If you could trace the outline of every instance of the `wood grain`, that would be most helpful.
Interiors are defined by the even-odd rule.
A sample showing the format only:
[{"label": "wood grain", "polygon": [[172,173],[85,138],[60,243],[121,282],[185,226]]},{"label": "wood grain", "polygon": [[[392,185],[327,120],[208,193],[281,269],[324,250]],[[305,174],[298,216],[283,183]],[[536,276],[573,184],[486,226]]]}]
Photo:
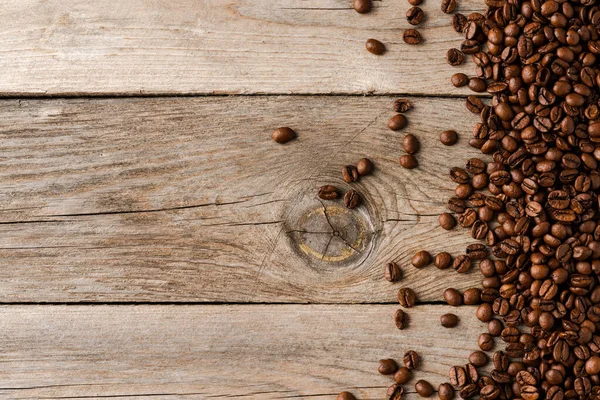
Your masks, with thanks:
[{"label": "wood grain", "polygon": [[[0,12],[0,95],[187,94],[324,93],[356,93],[465,94],[466,90],[453,89],[448,78],[458,70],[473,74],[474,66],[470,62],[459,68],[450,67],[445,60],[445,51],[460,44],[461,37],[451,29],[451,17],[439,11],[439,2],[425,2],[426,21],[419,27],[426,41],[420,46],[406,45],[401,38],[403,30],[411,27],[404,16],[408,6],[405,0],[374,0],[374,11],[366,15],[357,14],[351,7],[352,0],[206,0],[200,4],[194,0],[130,0],[122,2],[107,0],[19,0],[5,1]],[[382,57],[367,53],[364,43],[371,37],[385,42],[388,52]],[[459,11],[466,13],[486,8],[483,1],[464,0],[459,3]]]},{"label": "wood grain", "polygon": [[[333,399],[340,390],[352,390],[360,399],[382,399],[392,379],[377,374],[378,359],[385,358],[400,360],[405,351],[412,349],[421,355],[423,363],[406,389],[414,393],[414,381],[425,378],[436,386],[446,380],[449,366],[466,363],[469,354],[476,349],[477,336],[485,328],[475,317],[473,307],[423,306],[410,309],[410,328],[399,332],[391,319],[396,307],[391,305],[297,305],[97,306],[13,306],[0,308],[0,322],[3,347],[0,358],[5,367],[0,370],[0,397],[7,399],[136,398],[161,399],[198,399],[239,397],[251,399],[275,399],[292,398]],[[439,328],[439,315],[452,311],[462,318],[459,327],[452,329]],[[412,394],[408,399],[419,398]]]},{"label": "wood grain", "polygon": [[[422,301],[438,301],[445,287],[467,288],[479,282],[479,271],[463,275],[430,267],[418,271],[408,264],[413,253],[424,248],[434,253],[445,250],[457,255],[472,241],[464,230],[443,231],[436,222],[454,188],[446,171],[479,153],[465,144],[475,117],[464,110],[462,99],[415,99],[405,132],[393,132],[385,128],[392,98],[319,97],[266,97],[2,101],[0,175],[4,187],[0,193],[0,278],[3,302],[160,301],[275,302],[394,302],[397,289],[402,285],[413,287]],[[366,156],[374,160],[376,171],[353,186],[365,197],[362,207],[347,213],[340,201],[319,203],[315,193],[322,184],[336,184],[343,192],[351,188],[341,180],[341,167]],[[410,131],[421,139],[420,168],[406,171],[398,165],[403,136]],[[297,130],[299,139],[280,146],[269,139],[272,128],[286,124]],[[406,278],[394,286],[382,278],[382,266],[391,260],[400,262]],[[460,132],[461,140],[455,147],[444,147],[438,140],[439,132],[452,127]],[[329,222],[322,213],[326,206]]]}]

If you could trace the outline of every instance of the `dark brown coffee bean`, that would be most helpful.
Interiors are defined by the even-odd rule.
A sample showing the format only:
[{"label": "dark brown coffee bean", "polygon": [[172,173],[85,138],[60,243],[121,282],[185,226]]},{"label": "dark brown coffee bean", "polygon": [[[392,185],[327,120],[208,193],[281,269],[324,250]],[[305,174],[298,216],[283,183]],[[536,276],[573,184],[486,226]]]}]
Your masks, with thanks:
[{"label": "dark brown coffee bean", "polygon": [[371,6],[372,6],[371,0],[354,0],[353,5],[355,11],[362,14],[367,13],[371,10]]},{"label": "dark brown coffee bean", "polygon": [[411,370],[405,367],[400,367],[393,377],[394,381],[399,384],[405,384],[412,379],[413,374],[412,374]]},{"label": "dark brown coffee bean", "polygon": [[[478,98],[474,96],[468,96],[466,101],[466,105],[467,109],[473,113],[479,114],[482,110],[484,106],[483,102]],[[600,130],[599,132],[599,138],[600,136]]]},{"label": "dark brown coffee bean", "polygon": [[480,260],[486,257],[488,254],[487,246],[483,244],[472,244],[467,246],[466,251],[466,257],[471,260]]},{"label": "dark brown coffee bean", "polygon": [[457,290],[452,288],[449,288],[444,291],[443,296],[445,300],[449,305],[454,306],[459,306],[463,304],[463,297]]},{"label": "dark brown coffee bean", "polygon": [[390,282],[396,282],[400,280],[402,275],[401,270],[397,263],[393,262],[391,262],[386,264],[385,269],[385,279]]},{"label": "dark brown coffee bean", "polygon": [[447,14],[450,14],[455,11],[456,7],[456,0],[442,0],[441,5],[441,11]]},{"label": "dark brown coffee bean", "polygon": [[454,366],[450,368],[449,373],[449,378],[450,382],[453,386],[461,388],[465,386],[467,383],[467,376],[466,372],[464,368],[459,366]]},{"label": "dark brown coffee bean", "polygon": [[465,273],[469,271],[472,265],[471,260],[467,255],[460,255],[455,259],[453,263],[453,267],[457,272],[461,273]]},{"label": "dark brown coffee bean", "polygon": [[355,396],[349,392],[345,391],[343,391],[338,395],[337,400],[357,400]]},{"label": "dark brown coffee bean", "polygon": [[458,135],[456,131],[452,130],[445,130],[447,131],[443,131],[440,135],[440,139],[441,143],[447,146],[451,146],[455,144],[456,143],[458,139]]},{"label": "dark brown coffee bean", "polygon": [[344,204],[347,208],[352,209],[356,208],[360,203],[361,202],[361,198],[358,192],[353,189],[350,189],[344,196]]},{"label": "dark brown coffee bean", "polygon": [[453,29],[458,33],[463,33],[464,29],[467,24],[467,16],[466,18],[463,14],[457,13],[453,15],[452,22]]},{"label": "dark brown coffee bean", "polygon": [[403,360],[405,367],[409,369],[410,370],[416,369],[419,367],[420,363],[420,358],[418,354],[418,353],[413,350],[408,350],[404,355]]},{"label": "dark brown coffee bean", "polygon": [[420,145],[418,140],[417,137],[412,134],[408,134],[404,137],[403,142],[403,146],[405,151],[409,154],[413,155],[417,153],[419,151]]},{"label": "dark brown coffee bean", "polygon": [[466,208],[466,202],[463,200],[456,197],[453,197],[448,200],[447,204],[447,208],[452,211],[455,212],[460,213],[464,213]]},{"label": "dark brown coffee bean", "polygon": [[422,268],[430,264],[432,260],[431,254],[425,250],[421,250],[416,253],[412,258],[411,262],[414,267],[418,268]]},{"label": "dark brown coffee bean", "polygon": [[400,164],[403,168],[409,169],[413,169],[417,167],[418,165],[417,159],[412,155],[408,154],[406,155],[402,155],[399,160]]},{"label": "dark brown coffee bean", "polygon": [[440,322],[442,326],[448,328],[452,328],[458,325],[459,319],[455,314],[447,313],[449,314],[445,314],[440,317]]},{"label": "dark brown coffee bean", "polygon": [[469,362],[476,366],[480,368],[485,366],[488,362],[488,357],[485,352],[479,351],[474,351],[469,357]]},{"label": "dark brown coffee bean", "polygon": [[385,45],[381,42],[375,39],[368,39],[366,42],[365,46],[367,50],[371,53],[376,55],[380,55],[384,54],[386,50]]},{"label": "dark brown coffee bean", "polygon": [[483,333],[479,336],[478,343],[478,344],[481,350],[485,351],[489,351],[493,348],[494,344],[494,340],[492,336],[488,333]]},{"label": "dark brown coffee bean", "polygon": [[284,144],[296,138],[296,134],[291,128],[287,127],[282,127],[273,131],[272,136],[272,140],[280,144]]},{"label": "dark brown coffee bean", "polygon": [[365,176],[370,174],[373,172],[374,168],[372,161],[367,158],[361,158],[358,162],[356,166],[357,171],[360,176]]},{"label": "dark brown coffee bean", "polygon": [[424,17],[425,16],[423,11],[420,7],[414,6],[407,10],[406,15],[407,21],[412,25],[418,25],[423,21]]},{"label": "dark brown coffee bean", "polygon": [[461,44],[460,50],[465,54],[474,54],[480,51],[480,47],[479,43],[475,40],[464,40]]},{"label": "dark brown coffee bean", "polygon": [[464,61],[464,57],[463,52],[455,48],[452,48],[447,51],[446,55],[446,59],[449,65],[453,66],[457,66],[461,65]]},{"label": "dark brown coffee bean", "polygon": [[400,385],[396,383],[387,388],[386,395],[387,400],[402,400],[404,397],[404,390],[403,386]]},{"label": "dark brown coffee bean", "polygon": [[453,400],[455,394],[454,389],[451,384],[447,383],[443,383],[438,386],[438,396],[440,400]]},{"label": "dark brown coffee bean", "polygon": [[379,362],[378,372],[383,375],[389,375],[393,374],[398,370],[398,366],[396,362],[392,359],[381,359]]},{"label": "dark brown coffee bean", "polygon": [[399,304],[406,308],[409,308],[413,307],[416,301],[416,296],[414,292],[409,288],[403,288],[398,291],[398,298]]},{"label": "dark brown coffee bean", "polygon": [[445,269],[449,268],[452,263],[452,257],[449,253],[445,252],[441,252],[436,255],[434,259],[434,265],[439,269]]},{"label": "dark brown coffee bean", "polygon": [[420,380],[415,383],[415,389],[418,394],[422,397],[429,397],[433,394],[434,390],[433,386],[427,381],[423,380]]},{"label": "dark brown coffee bean", "polygon": [[321,187],[320,187],[318,192],[318,196],[320,199],[327,200],[331,200],[335,199],[339,197],[339,193],[337,188],[335,186],[331,185],[325,185]]},{"label": "dark brown coffee bean", "polygon": [[403,113],[409,111],[412,107],[412,105],[409,100],[405,99],[398,99],[394,101],[393,106],[394,111],[398,113]]},{"label": "dark brown coffee bean", "polygon": [[481,293],[480,289],[476,288],[472,288],[465,290],[463,294],[463,301],[465,305],[474,305],[479,304],[479,303],[481,299]]},{"label": "dark brown coffee bean", "polygon": [[451,230],[455,227],[456,223],[456,219],[451,214],[447,213],[442,213],[439,217],[439,223],[442,228],[446,230]]},{"label": "dark brown coffee bean", "polygon": [[397,329],[401,330],[405,329],[407,317],[403,310],[399,309],[395,312],[394,319]]},{"label": "dark brown coffee bean", "polygon": [[351,165],[348,165],[342,168],[342,176],[343,180],[347,183],[350,183],[358,181],[359,177],[359,173],[356,167],[355,167]]},{"label": "dark brown coffee bean", "polygon": [[408,29],[404,31],[403,35],[403,39],[405,43],[412,45],[420,44],[422,41],[422,37],[420,33],[417,30],[413,29]]},{"label": "dark brown coffee bean", "polygon": [[469,79],[467,75],[463,73],[457,73],[451,76],[451,82],[454,87],[462,87],[468,84]]},{"label": "dark brown coffee bean", "polygon": [[397,114],[395,115],[389,119],[387,125],[389,129],[396,131],[403,129],[407,124],[407,118],[403,115],[401,114]]}]

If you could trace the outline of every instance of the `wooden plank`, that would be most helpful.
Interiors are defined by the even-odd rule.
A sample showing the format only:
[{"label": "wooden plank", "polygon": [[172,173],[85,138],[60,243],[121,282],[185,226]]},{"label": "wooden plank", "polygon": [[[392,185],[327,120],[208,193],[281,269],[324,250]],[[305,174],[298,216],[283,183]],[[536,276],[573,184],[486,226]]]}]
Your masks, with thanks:
[{"label": "wooden plank", "polygon": [[[152,301],[284,302],[394,302],[397,288],[403,285],[413,287],[422,301],[440,301],[443,289],[452,286],[462,289],[476,285],[480,277],[478,270],[464,276],[432,267],[418,271],[408,264],[414,252],[424,248],[434,253],[445,250],[457,255],[471,240],[464,230],[443,231],[436,222],[454,188],[446,171],[479,153],[465,143],[476,117],[464,110],[462,99],[415,98],[406,132],[391,132],[386,126],[393,98],[317,97],[224,97],[214,98],[129,99],[0,101],[3,117],[0,121],[0,178],[4,185],[0,195],[0,282],[3,302]],[[341,180],[341,167],[367,156],[375,162],[377,171],[352,186],[364,195],[364,205],[348,212],[340,201],[320,203],[316,197],[317,187],[333,183],[345,191],[351,187]],[[409,131],[421,138],[420,168],[404,171],[398,164],[402,138]],[[293,126],[300,138],[280,146],[269,139],[272,128],[283,125]],[[394,286],[383,279],[382,266],[393,259],[404,268],[405,279]],[[452,127],[463,137],[457,146],[445,147],[438,140],[439,132]]]},{"label": "wooden plank", "polygon": [[[469,354],[476,349],[477,336],[485,327],[474,317],[474,307],[423,306],[410,309],[411,327],[399,332],[391,319],[396,307],[391,305],[296,305],[98,306],[6,306],[0,308],[0,322],[3,347],[0,358],[4,368],[0,369],[0,396],[8,399],[126,398],[173,399],[242,397],[252,399],[276,399],[291,398],[332,399],[340,390],[351,390],[361,398],[382,399],[392,379],[377,374],[378,360],[382,358],[400,359],[405,351],[412,349],[422,356],[422,365],[405,389],[414,393],[414,381],[425,379],[436,385],[447,380],[448,367],[466,363]],[[456,329],[444,329],[439,326],[439,315],[454,311],[462,320]]]},{"label": "wooden plank", "polygon": [[[459,70],[473,73],[473,65],[451,68],[444,59],[447,49],[458,46],[462,38],[451,29],[451,17],[439,11],[439,2],[424,2],[423,7],[428,17],[420,29],[427,42],[419,46],[406,45],[401,38],[403,30],[410,27],[404,15],[409,6],[405,0],[375,0],[373,13],[359,16],[351,7],[352,0],[206,0],[200,4],[194,0],[166,1],[132,0],[117,2],[109,0],[13,0],[4,2],[0,14],[0,95],[165,94],[256,93],[388,93],[465,94],[467,89],[456,90],[449,83],[450,75]],[[368,38],[377,38],[386,44],[388,51],[383,58],[367,53],[364,44]],[[459,11],[466,13],[486,8],[483,1],[465,0],[459,3]]]}]

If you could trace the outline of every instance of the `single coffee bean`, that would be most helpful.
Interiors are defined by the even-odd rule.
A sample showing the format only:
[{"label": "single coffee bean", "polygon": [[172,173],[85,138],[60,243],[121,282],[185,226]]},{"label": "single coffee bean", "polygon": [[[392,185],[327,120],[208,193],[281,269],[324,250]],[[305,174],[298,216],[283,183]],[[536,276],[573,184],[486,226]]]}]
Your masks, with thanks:
[{"label": "single coffee bean", "polygon": [[411,262],[414,267],[418,268],[422,268],[430,264],[432,260],[431,254],[425,250],[421,250],[416,253],[412,258]]},{"label": "single coffee bean", "polygon": [[372,5],[371,0],[354,0],[353,4],[355,12],[362,14],[368,13],[371,9]]},{"label": "single coffee bean", "polygon": [[417,153],[419,151],[420,145],[418,140],[417,137],[412,134],[408,134],[404,137],[403,142],[403,146],[405,151],[409,154],[413,155]]},{"label": "single coffee bean", "polygon": [[480,93],[486,91],[487,87],[486,81],[482,79],[477,77],[471,77],[468,84],[469,87],[472,91]]},{"label": "single coffee bean", "polygon": [[394,321],[396,325],[396,326],[399,330],[403,330],[406,326],[406,323],[407,317],[403,310],[399,309],[395,312],[394,319]]},{"label": "single coffee bean", "polygon": [[396,131],[403,129],[407,124],[407,119],[404,115],[400,114],[396,114],[388,120],[388,124],[387,125],[389,129]]},{"label": "single coffee bean", "polygon": [[434,259],[434,265],[439,269],[445,269],[449,268],[452,263],[452,257],[449,253],[445,252],[441,252],[436,255]]},{"label": "single coffee bean", "polygon": [[456,223],[456,220],[453,215],[452,215],[448,213],[442,213],[439,217],[439,223],[442,228],[446,230],[451,230],[455,227]]},{"label": "single coffee bean", "polygon": [[465,305],[474,305],[479,304],[479,303],[481,299],[481,293],[480,289],[476,288],[472,288],[465,290],[463,294],[463,301]]},{"label": "single coffee bean", "polygon": [[374,169],[374,166],[372,162],[367,158],[361,158],[358,162],[356,166],[357,171],[360,176],[364,176],[368,175],[372,173]]},{"label": "single coffee bean", "polygon": [[419,7],[416,6],[412,6],[406,13],[406,17],[409,24],[414,25],[418,25],[422,22],[424,18],[424,14],[423,10]]},{"label": "single coffee bean", "polygon": [[347,208],[352,209],[356,208],[360,203],[361,199],[361,198],[358,192],[353,189],[350,189],[344,196],[344,203]]},{"label": "single coffee bean", "polygon": [[355,396],[349,392],[345,391],[343,391],[338,395],[337,400],[357,400]]},{"label": "single coffee bean", "polygon": [[471,259],[468,255],[460,255],[455,259],[453,263],[453,267],[457,272],[461,273],[465,273],[469,271],[471,267],[472,264]]},{"label": "single coffee bean", "polygon": [[446,59],[449,65],[453,66],[457,66],[461,65],[464,61],[464,54],[459,50],[455,48],[452,48],[447,51],[446,55]]},{"label": "single coffee bean", "polygon": [[475,366],[480,368],[485,366],[488,362],[488,358],[487,354],[482,351],[474,351],[469,357],[469,362],[471,363]]},{"label": "single coffee bean", "polygon": [[403,288],[398,290],[398,300],[400,305],[406,308],[410,308],[413,307],[416,301],[416,296],[412,289],[408,288]]},{"label": "single coffee bean", "polygon": [[433,386],[427,381],[423,380],[420,380],[415,383],[415,389],[418,394],[422,397],[429,397],[433,394],[434,390]]},{"label": "single coffee bean", "polygon": [[454,87],[462,87],[468,84],[469,80],[468,76],[466,74],[462,73],[454,73],[451,78],[451,82]]},{"label": "single coffee bean", "polygon": [[393,106],[394,111],[398,113],[403,113],[409,111],[412,107],[412,105],[409,100],[405,99],[398,99],[394,101]]},{"label": "single coffee bean", "polygon": [[445,130],[447,131],[443,131],[440,135],[440,139],[441,143],[447,146],[450,146],[455,145],[458,139],[458,135],[456,131],[452,130]]},{"label": "single coffee bean", "polygon": [[296,134],[291,128],[287,127],[282,127],[273,131],[272,135],[272,139],[276,142],[280,144],[283,144],[288,142],[292,140],[296,137]]},{"label": "single coffee bean", "polygon": [[457,13],[453,15],[452,22],[453,29],[458,33],[462,33],[464,30],[468,22],[466,17],[463,14]]},{"label": "single coffee bean", "polygon": [[438,386],[438,396],[440,400],[453,400],[455,394],[454,389],[451,384],[447,383],[443,383]]},{"label": "single coffee bean", "polygon": [[413,45],[420,44],[422,41],[422,37],[420,33],[417,30],[413,29],[408,29],[404,31],[403,36],[403,40],[408,44]]},{"label": "single coffee bean", "polygon": [[399,384],[405,384],[412,379],[413,375],[411,371],[411,370],[406,367],[400,367],[393,377],[394,381]]},{"label": "single coffee bean", "polygon": [[385,269],[385,279],[390,282],[396,282],[400,280],[402,275],[401,270],[397,263],[393,262],[391,262],[386,264]]},{"label": "single coffee bean", "polygon": [[386,49],[384,44],[379,41],[375,39],[368,39],[366,42],[365,46],[368,51],[373,54],[377,55],[381,55],[385,53]]},{"label": "single coffee bean", "polygon": [[449,377],[450,383],[454,386],[461,388],[465,386],[468,382],[466,372],[464,368],[460,366],[452,366],[449,371]]},{"label": "single coffee bean", "polygon": [[494,340],[492,336],[488,333],[483,333],[479,336],[478,343],[478,344],[481,350],[486,351],[490,351],[494,346]]},{"label": "single coffee bean", "polygon": [[347,183],[350,183],[358,181],[359,177],[359,173],[356,167],[355,167],[351,165],[348,165],[342,168],[342,176],[343,180]]},{"label": "single coffee bean", "polygon": [[457,5],[456,0],[442,0],[441,5],[441,11],[447,14],[450,14],[455,11]]},{"label": "single coffee bean", "polygon": [[452,288],[449,288],[444,291],[443,296],[445,300],[449,305],[454,306],[459,306],[463,304],[463,296],[457,290]]},{"label": "single coffee bean", "polygon": [[409,369],[409,370],[416,369],[419,367],[420,363],[420,358],[418,354],[418,353],[413,350],[408,350],[404,355],[403,360],[405,367]]},{"label": "single coffee bean", "polygon": [[479,114],[483,110],[484,106],[483,102],[478,98],[474,96],[468,96],[466,101],[466,105],[467,109],[473,113]]},{"label": "single coffee bean", "polygon": [[386,399],[389,400],[402,400],[404,397],[404,390],[403,386],[399,385],[400,384],[395,383],[388,388],[386,392]]},{"label": "single coffee bean", "polygon": [[398,370],[398,366],[396,362],[392,359],[381,359],[379,362],[378,372],[383,375],[389,375],[393,374]]},{"label": "single coffee bean", "polygon": [[440,322],[442,326],[448,328],[452,328],[458,325],[459,320],[457,316],[455,314],[447,313],[449,314],[445,314],[440,317]]},{"label": "single coffee bean", "polygon": [[418,165],[417,159],[412,155],[408,154],[406,155],[402,155],[399,160],[400,164],[403,168],[409,169],[413,169],[417,167]]},{"label": "single coffee bean", "polygon": [[320,187],[318,192],[318,196],[320,199],[327,200],[331,200],[335,199],[339,197],[339,193],[337,188],[335,186],[331,185],[325,185],[321,187]]}]

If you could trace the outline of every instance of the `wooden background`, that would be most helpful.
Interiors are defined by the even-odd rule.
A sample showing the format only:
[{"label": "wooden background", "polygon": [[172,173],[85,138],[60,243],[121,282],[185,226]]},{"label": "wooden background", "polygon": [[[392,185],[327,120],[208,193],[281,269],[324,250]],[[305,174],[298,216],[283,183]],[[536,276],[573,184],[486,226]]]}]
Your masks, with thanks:
[{"label": "wooden background", "polygon": [[[465,362],[483,328],[469,307],[456,309],[442,304],[442,291],[448,287],[463,289],[479,284],[478,271],[462,275],[429,267],[416,271],[408,262],[416,250],[460,252],[471,240],[464,230],[444,231],[436,223],[453,188],[446,171],[478,153],[466,144],[476,118],[463,107],[467,90],[453,88],[448,80],[455,71],[473,72],[473,64],[450,68],[444,59],[447,48],[459,46],[461,38],[451,29],[451,17],[440,12],[439,1],[425,0],[424,45],[408,46],[402,40],[407,0],[378,0],[370,14],[360,16],[351,7],[352,0],[125,0],[6,0],[0,9],[0,290],[0,398],[5,399],[118,399],[291,398],[332,399],[342,390],[351,390],[361,398],[381,399],[392,380],[376,373],[379,358],[400,358],[407,349],[417,349],[424,361],[415,378],[442,383],[450,365]],[[326,183],[349,189],[340,176],[341,167],[367,156],[377,165],[375,173],[352,185],[366,200],[360,208],[348,213],[339,202],[318,202],[315,189]],[[410,328],[399,332],[392,321],[398,287],[413,287],[420,303],[410,311]],[[421,138],[420,168],[404,171],[398,164],[403,136],[410,132]],[[386,128],[394,98],[409,97],[414,105],[406,130],[394,133]],[[293,126],[300,138],[281,147],[270,140],[270,131],[279,126]],[[404,280],[393,285],[383,279],[383,264],[395,260],[403,267]],[[456,129],[462,138],[454,148],[441,145],[437,136],[444,129]],[[379,58],[363,49],[368,37],[384,41],[389,51]],[[452,310],[462,318],[458,329],[440,328],[439,316]],[[467,13],[484,9],[482,1],[462,0],[458,10]]]}]

